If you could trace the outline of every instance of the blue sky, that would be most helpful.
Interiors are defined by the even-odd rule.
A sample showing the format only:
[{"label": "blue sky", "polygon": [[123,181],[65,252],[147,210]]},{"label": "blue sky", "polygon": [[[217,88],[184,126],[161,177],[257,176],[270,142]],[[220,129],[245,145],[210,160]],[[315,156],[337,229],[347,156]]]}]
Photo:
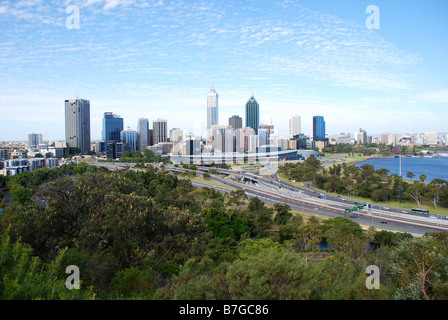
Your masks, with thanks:
[{"label": "blue sky", "polygon": [[[259,103],[262,123],[273,123],[278,134],[288,135],[288,118],[295,114],[301,115],[304,134],[312,134],[312,115],[325,116],[328,133],[354,132],[363,127],[370,134],[435,131],[446,132],[448,111],[448,36],[448,1],[387,0],[273,0],[231,1],[105,0],[0,0],[0,140],[26,140],[28,132],[42,133],[47,140],[64,140],[64,100],[77,97],[91,100],[92,139],[101,139],[101,119],[104,112],[114,112],[124,117],[125,126],[136,129],[138,117],[167,119],[169,128],[182,128],[197,134],[205,133],[206,119],[206,98],[212,84],[219,95],[219,121],[224,125],[234,113],[244,117],[244,105],[253,92]],[[66,7],[76,4],[80,13],[80,29],[66,29]],[[365,24],[368,5],[376,5],[380,11],[380,29],[368,29]]]}]

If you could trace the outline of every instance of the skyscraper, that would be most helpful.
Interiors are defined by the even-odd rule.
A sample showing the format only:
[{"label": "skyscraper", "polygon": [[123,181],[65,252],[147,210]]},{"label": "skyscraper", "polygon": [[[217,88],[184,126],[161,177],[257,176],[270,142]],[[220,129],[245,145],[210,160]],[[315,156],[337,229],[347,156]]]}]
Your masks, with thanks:
[{"label": "skyscraper", "polygon": [[214,153],[230,153],[235,152],[235,129],[230,126],[222,125],[216,125],[212,127],[212,144]]},{"label": "skyscraper", "polygon": [[243,128],[242,127],[242,119],[241,117],[237,115],[233,115],[233,116],[229,118],[229,124],[232,128],[237,129]]},{"label": "skyscraper", "polygon": [[237,129],[235,130],[236,144],[236,151],[239,152],[247,152],[249,149],[250,136],[253,135],[255,136],[255,132],[252,128],[248,127],[244,127],[244,128]]},{"label": "skyscraper", "polygon": [[144,152],[144,151],[147,147],[149,144],[149,122],[147,118],[139,118],[138,121],[137,129],[138,135],[138,149],[140,152]]},{"label": "skyscraper", "polygon": [[326,131],[324,117],[322,116],[314,116],[313,119],[313,141],[325,141],[326,135]]},{"label": "skyscraper", "polygon": [[297,115],[295,115],[291,117],[289,121],[289,134],[290,138],[294,137],[295,135],[299,135],[301,132],[301,117]]},{"label": "skyscraper", "polygon": [[361,128],[360,127],[359,132],[355,133],[355,140],[357,143],[362,145],[367,144],[367,132],[363,129]]},{"label": "skyscraper", "polygon": [[245,126],[254,129],[255,133],[258,134],[259,124],[259,105],[257,101],[255,99],[253,95],[251,97],[246,104],[245,109]]},{"label": "skyscraper", "polygon": [[183,150],[185,137],[185,133],[184,130],[177,128],[173,128],[170,132],[170,141],[173,145],[172,151],[171,152],[176,155],[178,154],[182,154]]},{"label": "skyscraper", "polygon": [[156,119],[158,120],[153,121],[153,144],[157,144],[161,142],[166,142],[167,140],[167,120],[160,119]]},{"label": "skyscraper", "polygon": [[90,127],[90,101],[82,99],[70,99],[65,101],[65,126],[66,142],[68,147],[75,147],[79,148],[82,152],[86,152],[90,151],[91,132]]},{"label": "skyscraper", "polygon": [[210,137],[211,131],[211,127],[214,125],[218,125],[219,121],[218,112],[218,95],[215,90],[213,87],[207,97],[207,131],[208,137]]},{"label": "skyscraper", "polygon": [[127,129],[121,131],[120,134],[120,140],[124,143],[128,144],[130,149],[130,151],[136,151],[138,147],[138,132],[128,127]]},{"label": "skyscraper", "polygon": [[40,144],[42,144],[42,134],[31,133],[33,134],[28,134],[28,147],[31,148],[35,148]]},{"label": "skyscraper", "polygon": [[102,140],[105,141],[120,141],[120,132],[124,130],[123,123],[123,118],[118,115],[114,114],[111,112],[105,112],[104,115],[103,119]]}]

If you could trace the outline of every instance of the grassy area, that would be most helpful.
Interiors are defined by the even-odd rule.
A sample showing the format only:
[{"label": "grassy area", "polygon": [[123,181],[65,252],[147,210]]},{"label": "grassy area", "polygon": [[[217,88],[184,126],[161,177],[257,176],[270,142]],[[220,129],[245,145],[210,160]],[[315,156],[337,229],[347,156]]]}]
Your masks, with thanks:
[{"label": "grassy area", "polygon": [[350,165],[373,158],[381,157],[383,156],[373,155],[369,156],[357,155],[352,156],[347,153],[336,153],[330,154],[328,153],[321,157],[323,161],[331,159],[336,159],[341,160],[336,163],[344,163],[344,162],[348,165]]},{"label": "grassy area", "polygon": [[186,176],[178,175],[178,179],[182,179],[186,180],[188,179],[195,182],[207,184],[215,186],[224,188],[229,190],[230,191],[236,190],[235,189],[228,186],[215,181],[214,180],[206,179],[202,176],[200,176],[198,175],[190,178]]}]

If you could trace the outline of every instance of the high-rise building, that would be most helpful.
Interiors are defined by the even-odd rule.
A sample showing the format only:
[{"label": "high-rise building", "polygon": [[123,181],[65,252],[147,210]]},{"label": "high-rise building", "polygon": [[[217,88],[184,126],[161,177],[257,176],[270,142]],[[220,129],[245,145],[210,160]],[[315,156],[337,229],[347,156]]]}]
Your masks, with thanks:
[{"label": "high-rise building", "polygon": [[340,144],[350,144],[351,142],[351,134],[349,133],[339,133],[337,140],[337,143]]},{"label": "high-rise building", "polygon": [[248,127],[242,127],[244,128],[237,129],[235,130],[236,144],[236,151],[239,152],[247,152],[249,149],[250,137],[251,135],[255,135],[255,131],[252,128]]},{"label": "high-rise building", "polygon": [[296,142],[296,149],[307,149],[307,140],[305,134],[301,134],[303,133],[293,136],[293,140],[297,141]]},{"label": "high-rise building", "polygon": [[211,129],[213,125],[218,125],[219,123],[218,110],[218,95],[215,90],[213,87],[207,97],[207,133],[209,138],[211,135]]},{"label": "high-rise building", "polygon": [[258,145],[259,147],[264,146],[269,144],[269,140],[270,136],[269,131],[265,129],[259,129],[258,132]]},{"label": "high-rise building", "polygon": [[217,125],[212,127],[212,143],[213,149],[215,153],[230,153],[235,152],[235,129],[230,126],[226,126],[222,125],[222,126]]},{"label": "high-rise building", "polygon": [[66,142],[68,147],[74,147],[79,148],[83,152],[89,152],[90,150],[91,131],[90,126],[90,101],[82,99],[70,99],[65,101],[65,126]]},{"label": "high-rise building", "polygon": [[124,129],[123,122],[123,118],[118,115],[114,114],[111,112],[105,112],[103,118],[102,140],[105,141],[113,141],[117,142],[121,140],[120,135],[121,131],[125,130]]},{"label": "high-rise building", "polygon": [[157,144],[161,142],[167,142],[167,120],[160,119],[156,119],[158,120],[153,121],[153,144]]},{"label": "high-rise building", "polygon": [[41,134],[31,133],[33,134],[28,134],[28,147],[31,148],[37,148],[37,146],[43,142],[42,138],[42,134]]},{"label": "high-rise building", "polygon": [[172,141],[173,147],[171,152],[176,155],[184,153],[183,152],[183,146],[185,138],[185,134],[183,130],[178,128],[173,128],[170,132],[170,141],[171,143]]},{"label": "high-rise building", "polygon": [[295,135],[299,135],[301,132],[301,117],[297,115],[293,115],[289,120],[289,134],[290,138],[294,137]]},{"label": "high-rise building", "polygon": [[425,132],[423,133],[427,139],[427,144],[433,146],[437,145],[438,143],[438,133],[436,132]]},{"label": "high-rise building", "polygon": [[120,132],[120,139],[123,143],[128,144],[130,149],[129,151],[136,151],[138,147],[138,132],[128,127],[128,128]]},{"label": "high-rise building", "polygon": [[367,137],[367,133],[363,128],[359,129],[359,132],[355,133],[355,140],[357,144],[363,145],[368,143]]},{"label": "high-rise building", "polygon": [[253,95],[252,95],[250,99],[247,102],[245,108],[245,126],[253,128],[256,134],[258,134],[259,124],[259,105]]},{"label": "high-rise building", "polygon": [[232,128],[237,129],[243,128],[242,127],[242,119],[241,117],[237,115],[233,115],[233,116],[229,118],[229,124]]},{"label": "high-rise building", "polygon": [[188,136],[185,141],[185,147],[183,153],[183,154],[188,155],[197,155],[201,154],[201,141],[198,139]]},{"label": "high-rise building", "polygon": [[267,131],[269,136],[272,134],[274,134],[274,125],[272,124],[260,124],[259,127],[259,129],[263,129]]},{"label": "high-rise building", "polygon": [[138,149],[140,152],[144,152],[144,151],[147,147],[149,144],[149,122],[147,118],[139,118],[138,121],[137,129],[138,135],[138,140],[139,144],[138,145]]},{"label": "high-rise building", "polygon": [[314,116],[313,119],[313,141],[325,141],[326,137],[326,131],[324,117],[322,116]]},{"label": "high-rise building", "polygon": [[154,144],[153,141],[153,129],[149,129],[148,132],[148,145],[151,146]]}]

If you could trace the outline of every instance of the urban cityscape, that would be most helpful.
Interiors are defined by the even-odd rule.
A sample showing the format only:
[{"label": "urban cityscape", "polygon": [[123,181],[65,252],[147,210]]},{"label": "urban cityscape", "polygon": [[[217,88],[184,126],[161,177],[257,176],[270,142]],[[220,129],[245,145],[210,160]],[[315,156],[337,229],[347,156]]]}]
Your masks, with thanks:
[{"label": "urban cityscape", "polygon": [[242,115],[233,115],[223,123],[219,121],[219,95],[213,87],[208,94],[204,106],[204,116],[207,120],[206,137],[198,136],[181,128],[169,128],[167,119],[158,119],[139,118],[135,128],[124,128],[123,118],[112,112],[104,112],[102,123],[102,139],[98,141],[91,141],[90,100],[77,98],[65,100],[65,141],[44,141],[42,133],[28,133],[28,141],[0,142],[0,174],[10,175],[43,167],[51,168],[59,164],[72,147],[83,157],[95,155],[100,159],[119,159],[127,152],[138,152],[143,153],[148,147],[155,155],[168,156],[175,163],[209,164],[214,163],[253,163],[269,159],[274,162],[290,160],[305,159],[312,155],[316,156],[327,146],[338,144],[350,144],[354,145],[381,144],[394,146],[404,146],[411,149],[415,146],[438,147],[448,146],[448,133],[428,132],[409,134],[383,133],[378,137],[372,137],[362,127],[355,133],[341,133],[336,137],[331,137],[327,134],[324,116],[318,115],[312,117],[312,134],[305,134],[302,130],[302,119],[300,115],[291,115],[289,122],[289,136],[281,136],[275,133],[274,124],[260,124],[260,106],[253,94],[248,100],[245,106],[241,108],[244,112],[244,127]]},{"label": "urban cityscape", "polygon": [[[168,0],[0,0],[0,66],[3,75],[0,79],[0,300],[38,300],[117,301],[110,310],[122,307],[121,301],[141,300],[144,311],[160,311],[169,318],[192,316],[220,317],[230,315],[286,318],[309,307],[301,301],[384,300],[444,300],[448,299],[448,82],[447,3],[435,1],[295,0],[172,1]],[[339,306],[331,304],[328,310],[333,316]]]},{"label": "urban cityscape", "polygon": [[252,163],[264,161],[269,158],[274,162],[290,160],[305,159],[312,155],[316,157],[327,146],[338,144],[350,144],[354,145],[381,144],[394,146],[404,146],[411,149],[415,146],[438,147],[448,146],[448,133],[428,132],[409,134],[383,133],[378,137],[372,137],[362,127],[355,133],[341,133],[336,137],[330,137],[326,132],[326,123],[323,115],[317,115],[307,121],[312,121],[312,134],[305,134],[301,128],[302,119],[300,115],[291,115],[289,122],[289,136],[276,135],[274,124],[260,124],[260,107],[254,95],[249,98],[245,106],[241,108],[244,112],[244,127],[242,115],[234,115],[224,121],[219,122],[219,93],[212,87],[204,104],[204,116],[207,120],[206,137],[198,136],[181,128],[169,128],[167,119],[158,119],[139,118],[135,128],[124,128],[124,120],[120,115],[105,111],[102,121],[102,139],[98,141],[91,141],[90,100],[77,98],[65,100],[65,141],[43,141],[43,133],[28,133],[28,141],[0,142],[0,175],[12,175],[26,171],[32,171],[41,167],[51,168],[57,166],[64,156],[69,154],[69,148],[75,148],[82,157],[95,155],[100,159],[118,160],[127,152],[138,152],[143,153],[148,147],[155,155],[168,156],[172,162],[201,164],[220,163]]}]

